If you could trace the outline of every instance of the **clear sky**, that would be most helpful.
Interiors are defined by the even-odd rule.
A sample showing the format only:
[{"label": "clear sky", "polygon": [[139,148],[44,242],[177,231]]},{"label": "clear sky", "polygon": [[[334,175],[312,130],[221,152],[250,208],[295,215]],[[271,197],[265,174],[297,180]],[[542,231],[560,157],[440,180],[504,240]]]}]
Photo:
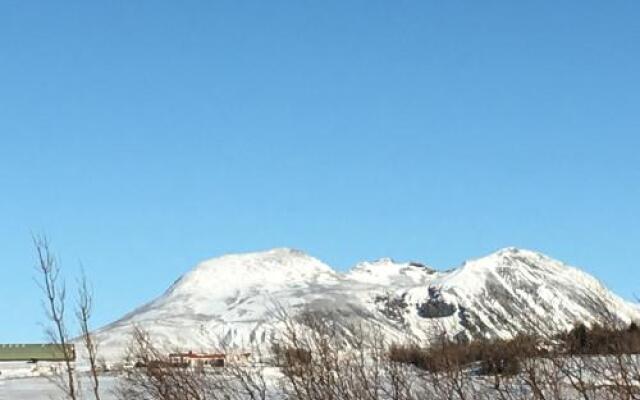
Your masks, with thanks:
[{"label": "clear sky", "polygon": [[200,260],[227,253],[287,246],[301,249],[344,271],[359,261],[387,256],[448,268],[506,246],[532,248],[588,270],[627,299],[640,292],[640,215],[640,1],[625,1],[309,1],[8,1],[0,6],[0,342],[41,340],[42,314],[34,280],[31,232],[48,234],[69,278],[83,262],[96,290],[96,325],[108,322],[157,295]]}]

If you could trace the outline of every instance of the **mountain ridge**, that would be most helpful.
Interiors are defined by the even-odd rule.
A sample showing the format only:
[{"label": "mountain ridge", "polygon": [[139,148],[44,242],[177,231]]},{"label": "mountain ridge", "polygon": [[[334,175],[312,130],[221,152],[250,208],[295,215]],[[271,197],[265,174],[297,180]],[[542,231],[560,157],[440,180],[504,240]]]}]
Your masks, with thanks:
[{"label": "mountain ridge", "polygon": [[293,315],[305,310],[331,312],[341,315],[345,324],[364,319],[381,327],[385,334],[391,337],[409,336],[421,340],[431,340],[435,329],[443,329],[449,334],[465,340],[482,337],[508,337],[523,331],[535,329],[546,333],[568,329],[578,321],[593,322],[609,309],[622,321],[640,320],[640,309],[609,291],[601,282],[583,271],[535,251],[506,247],[486,256],[470,260],[451,270],[439,271],[417,262],[397,262],[387,258],[359,263],[348,271],[338,272],[318,259],[293,248],[278,248],[259,252],[230,254],[203,261],[175,281],[162,295],[97,331],[97,337],[112,359],[124,349],[133,325],[147,330],[159,345],[169,348],[202,349],[220,346],[242,347],[267,344],[270,336],[277,330],[277,322],[270,313],[270,304],[280,304]]}]

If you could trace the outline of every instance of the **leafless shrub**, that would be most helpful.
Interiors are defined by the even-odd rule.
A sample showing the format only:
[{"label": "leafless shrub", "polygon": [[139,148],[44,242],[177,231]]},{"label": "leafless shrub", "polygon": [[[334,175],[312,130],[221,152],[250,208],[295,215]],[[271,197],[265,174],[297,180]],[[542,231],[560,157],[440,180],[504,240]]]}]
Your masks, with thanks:
[{"label": "leafless shrub", "polygon": [[[275,398],[305,400],[413,400],[422,399],[445,400],[500,400],[621,399],[639,399],[640,376],[637,356],[628,352],[635,347],[635,326],[626,328],[633,333],[617,333],[611,338],[625,338],[616,344],[606,344],[607,354],[582,354],[561,335],[544,337],[534,333],[518,335],[509,340],[480,340],[464,343],[454,341],[443,331],[427,346],[411,340],[396,340],[390,344],[382,330],[372,323],[349,323],[334,313],[302,312],[292,318],[284,307],[275,307],[278,330],[260,366],[244,364],[230,365],[220,370],[201,370],[175,367],[153,347],[149,338],[138,330],[133,353],[139,366],[127,372],[122,399],[174,399],[178,400],[223,399],[235,400]],[[278,371],[278,380],[270,382],[265,377],[265,368]],[[598,344],[601,332],[594,328]]]},{"label": "leafless shrub", "polygon": [[93,294],[83,269],[77,284],[78,288],[76,310],[75,314],[80,328],[82,342],[87,353],[87,357],[89,362],[90,374],[93,394],[96,400],[100,400],[100,381],[98,367],[98,345],[91,332],[89,323],[93,312]]},{"label": "leafless shrub", "polygon": [[393,351],[403,351],[400,346],[391,347],[386,343],[385,336],[379,327],[365,322],[349,323],[345,320],[338,323],[339,317],[331,313],[305,312],[294,318],[289,317],[284,309],[280,308],[279,321],[282,328],[274,342],[273,351],[283,377],[282,386],[284,395],[289,399],[316,400],[350,399],[359,400],[376,400],[380,399],[401,400],[410,400],[421,398],[416,394],[424,391],[417,387],[417,369],[406,363],[391,359]]},{"label": "leafless shrub", "polygon": [[[66,286],[62,276],[60,266],[50,247],[49,241],[43,236],[34,236],[33,241],[37,257],[36,271],[39,277],[37,281],[43,295],[43,306],[49,325],[44,329],[51,343],[56,344],[63,357],[64,370],[60,373],[56,373],[53,377],[53,381],[68,399],[75,400],[79,398],[79,391],[80,380],[75,367],[76,351],[67,326],[66,303]],[[93,394],[96,400],[100,400],[100,379],[98,373],[98,347],[90,330],[90,321],[93,311],[93,296],[88,280],[83,272],[78,282],[78,290],[76,299],[75,316],[80,329],[80,336],[81,342],[88,356]]]},{"label": "leafless shrub", "polygon": [[132,399],[149,400],[238,400],[242,399],[257,400],[267,400],[273,393],[267,383],[264,373],[264,369],[240,362],[225,362],[224,368],[207,367],[184,364],[178,364],[170,359],[167,352],[156,347],[148,333],[137,326],[134,330],[132,341],[127,352],[127,362],[134,367],[126,369],[116,389],[116,394],[119,399],[126,400]]},{"label": "leafless shrub", "polygon": [[640,399],[640,332],[635,322],[627,325],[613,314],[604,309],[599,316],[599,323],[588,327],[583,324],[579,324],[571,331],[560,336],[562,343],[560,350],[561,355],[555,361],[562,364],[559,368],[574,390],[579,394],[582,399]]},{"label": "leafless shrub", "polygon": [[156,348],[148,334],[141,329],[136,327],[133,334],[133,338],[127,353],[128,362],[133,363],[136,367],[126,369],[116,390],[119,399],[162,400],[203,400],[207,398],[206,392],[209,387],[201,378],[201,376],[190,369],[174,366],[166,355]]},{"label": "leafless shrub", "polygon": [[58,346],[60,352],[63,356],[65,368],[64,374],[56,375],[55,383],[69,399],[76,400],[78,391],[73,362],[75,357],[65,319],[66,303],[66,286],[60,275],[61,271],[58,263],[50,248],[47,238],[42,236],[34,236],[33,241],[37,256],[37,262],[36,269],[39,276],[38,284],[44,296],[43,307],[50,325],[45,328],[47,336],[52,343]]}]

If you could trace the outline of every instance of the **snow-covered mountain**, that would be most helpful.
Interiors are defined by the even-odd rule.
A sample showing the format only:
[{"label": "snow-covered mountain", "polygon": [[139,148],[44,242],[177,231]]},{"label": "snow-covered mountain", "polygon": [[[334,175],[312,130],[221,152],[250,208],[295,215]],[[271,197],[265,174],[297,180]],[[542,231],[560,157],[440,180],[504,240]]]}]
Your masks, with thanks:
[{"label": "snow-covered mountain", "polygon": [[461,267],[443,272],[418,263],[397,263],[389,259],[360,263],[347,273],[339,273],[320,261],[298,250],[282,248],[263,252],[228,255],[203,262],[175,282],[163,295],[98,331],[97,336],[105,357],[114,360],[120,357],[130,339],[132,328],[137,325],[148,331],[157,343],[167,349],[208,350],[221,345],[242,348],[267,343],[278,322],[274,315],[275,306],[284,307],[292,316],[305,309],[332,312],[342,321],[351,322],[362,319],[377,325],[389,336],[407,336],[427,340],[441,330],[458,337],[508,337],[516,333],[533,329],[551,332],[569,328],[578,321],[592,322],[607,312],[624,321],[640,320],[640,309],[611,293],[591,275],[535,252],[511,248],[504,249],[486,257],[464,263]]}]

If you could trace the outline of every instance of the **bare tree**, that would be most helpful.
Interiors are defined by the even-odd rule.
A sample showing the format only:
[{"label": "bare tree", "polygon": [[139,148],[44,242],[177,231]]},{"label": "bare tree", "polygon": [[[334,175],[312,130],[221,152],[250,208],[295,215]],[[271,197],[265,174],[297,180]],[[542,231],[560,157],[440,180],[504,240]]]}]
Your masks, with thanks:
[{"label": "bare tree", "polygon": [[[131,369],[122,399],[174,400],[263,400],[277,398],[288,400],[406,400],[430,399],[435,400],[548,400],[581,399],[623,400],[640,399],[640,369],[637,355],[640,351],[640,336],[630,333],[608,331],[592,333],[601,344],[602,334],[616,343],[605,348],[606,353],[581,354],[560,335],[521,334],[509,340],[479,339],[469,342],[454,341],[443,329],[432,344],[423,347],[417,342],[405,339],[389,345],[381,329],[372,322],[351,323],[336,312],[301,311],[292,318],[284,307],[276,305],[273,313],[276,320],[271,345],[272,353],[261,366],[243,364],[227,365],[222,369],[200,370],[174,364],[154,348],[148,335],[137,333],[138,368]],[[264,367],[278,373],[271,383],[265,378]]]},{"label": "bare tree", "polygon": [[89,322],[91,318],[93,310],[93,293],[88,282],[86,275],[83,269],[77,283],[78,288],[76,310],[76,316],[80,329],[82,342],[86,350],[89,363],[92,388],[95,400],[100,400],[100,381],[98,373],[98,345],[93,336],[90,329]]},{"label": "bare tree", "polygon": [[66,287],[60,274],[61,270],[57,261],[51,250],[47,238],[43,236],[34,236],[33,241],[37,256],[37,262],[36,269],[39,275],[38,284],[44,296],[43,307],[50,324],[45,330],[52,343],[56,344],[64,358],[65,372],[57,383],[69,399],[77,400],[77,384],[74,373],[73,362],[75,358],[75,351],[70,342],[69,335],[65,321],[65,309]]},{"label": "bare tree", "polygon": [[167,356],[168,352],[155,346],[149,333],[137,326],[127,353],[128,362],[134,366],[125,370],[116,389],[118,399],[127,400],[133,399],[142,400],[264,400],[273,398],[274,390],[268,384],[262,367],[236,360],[228,360],[223,368],[219,368],[190,365],[189,363],[178,363]]},{"label": "bare tree", "polygon": [[151,400],[202,400],[206,398],[204,394],[205,386],[198,375],[189,370],[172,366],[169,359],[154,345],[148,333],[138,327],[135,327],[131,344],[128,350],[128,360],[136,366],[125,370],[117,389],[117,396],[124,400],[132,399]]}]

